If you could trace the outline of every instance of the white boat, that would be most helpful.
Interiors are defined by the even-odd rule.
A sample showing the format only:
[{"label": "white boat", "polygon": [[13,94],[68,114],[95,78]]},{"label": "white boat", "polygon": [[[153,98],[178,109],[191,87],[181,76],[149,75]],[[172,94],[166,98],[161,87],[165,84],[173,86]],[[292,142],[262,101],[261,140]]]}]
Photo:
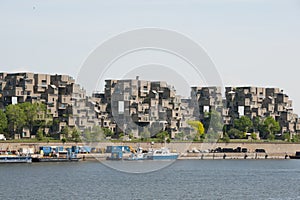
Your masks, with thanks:
[{"label": "white boat", "polygon": [[143,149],[141,147],[137,148],[137,149],[136,153],[132,153],[129,157],[130,158],[123,159],[126,160],[131,161],[142,160],[146,160],[148,159],[148,155],[147,153],[143,153]]},{"label": "white boat", "polygon": [[176,160],[178,158],[179,154],[177,153],[171,153],[169,149],[165,147],[162,148],[157,150],[154,150],[148,153],[147,155],[147,159],[154,160]]}]

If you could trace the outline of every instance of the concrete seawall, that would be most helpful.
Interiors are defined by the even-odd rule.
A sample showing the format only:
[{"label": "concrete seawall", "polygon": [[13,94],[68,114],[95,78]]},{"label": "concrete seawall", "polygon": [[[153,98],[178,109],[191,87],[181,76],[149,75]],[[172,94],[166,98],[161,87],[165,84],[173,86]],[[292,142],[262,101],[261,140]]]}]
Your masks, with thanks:
[{"label": "concrete seawall", "polygon": [[[183,143],[177,142],[179,143],[173,143],[167,144],[167,147],[179,153],[183,157],[187,159],[192,158],[201,159],[223,159],[224,153],[187,153],[187,150],[197,149],[203,151],[215,149],[219,147],[222,148],[231,148],[235,149],[238,147],[247,148],[247,153],[226,153],[226,159],[244,159],[245,155],[247,155],[247,159],[264,159],[266,154],[270,158],[285,158],[286,155],[294,155],[296,151],[300,151],[300,144],[292,143]],[[98,149],[104,149],[108,146],[130,146],[134,148],[138,146],[142,147],[145,149],[153,148],[154,149],[159,148],[164,145],[160,143],[155,143],[153,146],[149,143],[117,143],[105,142],[85,144],[81,143],[64,143],[66,144],[58,143],[9,143],[0,143],[0,150],[4,151],[7,150],[18,150],[21,148],[33,148],[35,152],[38,152],[40,146],[64,146],[65,148],[70,147],[75,145],[82,146],[87,146],[94,147]],[[255,154],[255,149],[264,149],[266,153]]]}]

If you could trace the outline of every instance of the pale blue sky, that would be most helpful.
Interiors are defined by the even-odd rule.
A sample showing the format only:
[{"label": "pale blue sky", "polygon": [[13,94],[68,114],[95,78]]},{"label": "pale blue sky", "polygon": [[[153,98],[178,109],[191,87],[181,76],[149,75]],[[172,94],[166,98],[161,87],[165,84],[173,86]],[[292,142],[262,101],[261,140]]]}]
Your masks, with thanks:
[{"label": "pale blue sky", "polygon": [[29,71],[47,73],[60,73],[69,74],[76,77],[81,65],[92,51],[105,40],[124,31],[146,27],[156,27],[169,29],[177,31],[188,36],[201,45],[207,52],[216,65],[225,85],[241,85],[276,86],[285,90],[293,100],[297,113],[300,113],[299,71],[300,63],[300,1],[269,1],[247,0],[203,1],[189,0],[185,1],[173,0],[160,1],[162,0],[133,0],[108,1],[50,0],[46,1],[38,0],[27,1],[1,0],[0,5],[0,71]]}]

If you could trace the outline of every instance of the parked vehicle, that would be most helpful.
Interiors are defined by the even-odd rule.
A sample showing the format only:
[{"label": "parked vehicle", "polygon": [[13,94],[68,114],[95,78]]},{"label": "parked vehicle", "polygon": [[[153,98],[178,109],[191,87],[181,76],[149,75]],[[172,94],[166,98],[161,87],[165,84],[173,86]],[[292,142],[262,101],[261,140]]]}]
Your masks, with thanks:
[{"label": "parked vehicle", "polygon": [[265,149],[256,149],[255,152],[258,153],[266,153]]},{"label": "parked vehicle", "polygon": [[195,148],[193,148],[192,151],[194,153],[200,153],[200,151]]}]

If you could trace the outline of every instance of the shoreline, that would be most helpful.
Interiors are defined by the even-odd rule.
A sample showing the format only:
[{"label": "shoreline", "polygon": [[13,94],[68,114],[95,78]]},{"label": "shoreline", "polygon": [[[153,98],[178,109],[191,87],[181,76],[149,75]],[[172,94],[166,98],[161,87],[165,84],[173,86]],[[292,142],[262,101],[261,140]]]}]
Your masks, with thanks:
[{"label": "shoreline", "polygon": [[[180,157],[176,160],[290,160],[288,156],[285,154],[270,154],[258,153],[246,153],[248,154],[242,153],[225,153],[225,159],[224,157],[224,153],[203,153],[197,154],[199,153],[192,155],[191,154],[185,155],[185,154],[178,156]],[[94,161],[105,161],[107,156],[108,158],[110,155],[109,153],[105,153],[103,154],[78,154],[78,158],[81,158],[83,162]],[[244,156],[247,155],[246,157]]]},{"label": "shoreline", "polygon": [[[289,156],[295,155],[296,151],[300,151],[300,144],[296,143],[228,143],[191,143],[180,142],[176,143],[171,143],[166,145],[171,150],[176,152],[180,154],[178,160],[217,160],[224,159],[224,154],[225,154],[225,160],[245,159],[281,159],[279,160],[285,159]],[[66,144],[58,143],[18,143],[0,142],[0,150],[4,151],[6,150],[11,151],[15,150],[31,148],[35,153],[38,152],[40,146],[62,146],[65,148],[69,148],[73,146],[87,146],[94,147],[98,150],[102,150],[102,153],[96,152],[92,152],[89,154],[78,154],[78,157],[85,158],[85,160],[104,160],[111,154],[103,153],[107,146],[130,146],[134,148],[138,146],[142,147],[144,149],[155,149],[160,148],[164,145],[158,142],[153,145],[149,142],[139,143],[130,143],[124,142],[120,143],[104,142],[85,144],[86,143],[64,143]],[[196,149],[202,151],[210,150],[218,148],[231,148],[235,149],[239,147],[247,149],[247,153],[187,153],[193,149]],[[263,149],[267,152],[263,153],[255,153],[255,149]]]}]

